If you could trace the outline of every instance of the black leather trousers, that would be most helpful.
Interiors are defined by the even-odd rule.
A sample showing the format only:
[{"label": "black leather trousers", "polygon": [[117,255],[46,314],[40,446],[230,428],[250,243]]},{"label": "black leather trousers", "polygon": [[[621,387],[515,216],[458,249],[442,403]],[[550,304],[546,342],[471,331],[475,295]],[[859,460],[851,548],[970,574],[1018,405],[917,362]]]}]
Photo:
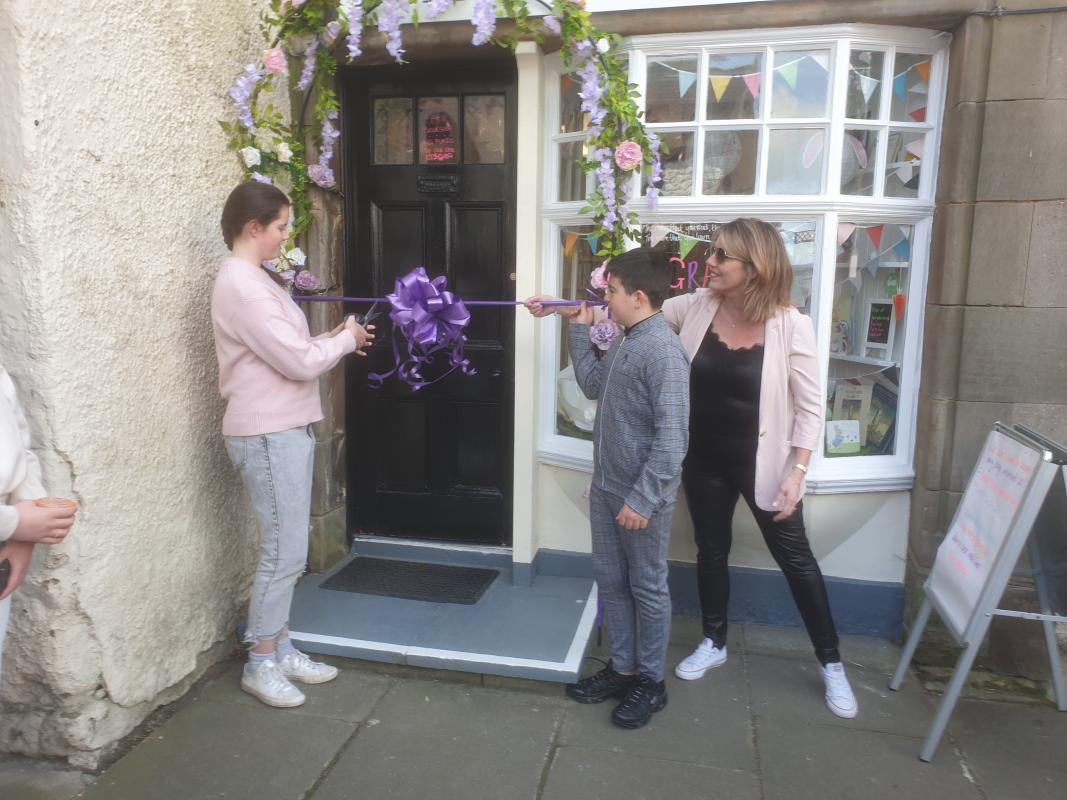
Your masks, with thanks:
[{"label": "black leather trousers", "polygon": [[730,589],[728,563],[732,540],[732,518],[739,496],[743,497],[751,510],[772,555],[784,574],[820,662],[825,664],[839,661],[838,640],[829,605],[823,576],[808,542],[803,521],[801,502],[789,518],[775,523],[773,513],[759,508],[754,501],[754,463],[746,458],[736,464],[701,464],[687,458],[683,470],[683,484],[694,525],[697,550],[698,585],[704,635],[720,647],[725,646],[727,631],[727,609]]}]

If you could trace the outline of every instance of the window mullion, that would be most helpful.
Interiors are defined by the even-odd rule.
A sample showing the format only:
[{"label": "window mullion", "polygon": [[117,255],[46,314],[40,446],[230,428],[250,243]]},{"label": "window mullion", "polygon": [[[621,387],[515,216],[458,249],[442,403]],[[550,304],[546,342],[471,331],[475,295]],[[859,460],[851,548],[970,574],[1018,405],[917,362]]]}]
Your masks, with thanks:
[{"label": "window mullion", "polygon": [[828,132],[826,182],[825,193],[831,196],[839,196],[841,192],[841,171],[843,159],[844,135],[844,124],[849,58],[849,40],[838,41],[833,49],[831,81],[830,123]]}]

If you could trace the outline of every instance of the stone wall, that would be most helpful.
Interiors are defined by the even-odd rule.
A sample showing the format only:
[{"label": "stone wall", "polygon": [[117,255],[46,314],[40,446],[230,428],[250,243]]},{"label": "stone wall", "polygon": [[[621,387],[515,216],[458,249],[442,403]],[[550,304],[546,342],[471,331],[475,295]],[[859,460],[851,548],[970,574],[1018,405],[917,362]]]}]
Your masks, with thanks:
[{"label": "stone wall", "polygon": [[226,91],[235,74],[261,50],[257,0],[182,0],[149,6],[133,0],[94,3],[50,3],[47,15],[36,0],[11,0],[0,5],[0,359],[13,375],[28,413],[50,492],[76,498],[82,511],[66,544],[38,552],[30,577],[15,596],[0,692],[0,750],[63,757],[88,768],[159,705],[178,697],[209,663],[228,653],[255,559],[255,533],[239,482],[225,454],[219,433],[221,410],[208,308],[213,271],[225,251],[217,225],[222,203],[241,173],[214,120],[231,114]]},{"label": "stone wall", "polygon": [[[996,18],[971,16],[954,32],[942,146],[927,308],[916,469],[909,553],[909,582],[913,604],[922,598],[919,588],[954,512],[985,437],[995,421],[1025,424],[1063,442],[1067,437],[1067,267],[1063,241],[1067,223],[1067,13],[1040,13]],[[987,667],[1013,674],[1042,679],[1048,674],[1037,625],[1012,620],[996,620],[983,658]],[[1033,591],[1020,585],[1009,592],[1010,602],[1021,608],[1033,608]],[[929,661],[947,654],[935,645],[925,652]],[[1035,4],[1005,3],[1011,9]]]}]

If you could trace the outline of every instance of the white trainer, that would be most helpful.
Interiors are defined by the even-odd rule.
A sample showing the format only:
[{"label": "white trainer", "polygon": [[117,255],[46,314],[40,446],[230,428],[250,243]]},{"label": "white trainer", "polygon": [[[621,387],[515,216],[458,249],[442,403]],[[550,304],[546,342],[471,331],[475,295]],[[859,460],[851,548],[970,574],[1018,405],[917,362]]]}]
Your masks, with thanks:
[{"label": "white trainer", "polygon": [[715,646],[711,639],[704,638],[691,655],[681,661],[675,668],[675,675],[679,678],[685,680],[695,680],[701,678],[708,670],[723,665],[727,658],[727,650],[726,646],[719,648]]},{"label": "white trainer", "polygon": [[279,663],[282,672],[287,679],[307,684],[319,684],[328,682],[336,678],[339,673],[336,667],[323,663],[313,661],[304,653],[294,648],[292,652],[283,657]]},{"label": "white trainer", "polygon": [[831,712],[842,718],[854,718],[858,712],[858,705],[842,665],[839,661],[822,666],[821,671],[826,689],[825,697],[826,703]]},{"label": "white trainer", "polygon": [[277,663],[272,660],[268,660],[254,670],[249,664],[245,666],[241,680],[241,689],[255,697],[267,705],[275,707],[288,708],[301,706],[307,698],[286,677]]}]

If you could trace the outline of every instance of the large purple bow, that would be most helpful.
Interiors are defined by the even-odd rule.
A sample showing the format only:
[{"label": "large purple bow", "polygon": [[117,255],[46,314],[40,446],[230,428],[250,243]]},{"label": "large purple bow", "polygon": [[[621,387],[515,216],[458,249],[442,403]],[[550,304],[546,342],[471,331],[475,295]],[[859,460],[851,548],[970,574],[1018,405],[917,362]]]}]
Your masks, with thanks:
[{"label": "large purple bow", "polygon": [[[457,368],[467,375],[475,375],[475,370],[464,356],[463,350],[466,339],[462,330],[469,324],[470,315],[462,300],[446,289],[446,277],[440,276],[431,280],[423,267],[416,267],[410,272],[396,279],[395,292],[386,296],[392,307],[390,316],[394,323],[393,338],[394,368],[385,373],[372,373],[367,376],[374,387],[380,387],[385,379],[395,374],[416,391],[445,377]],[[422,370],[433,363],[438,352],[448,350],[449,369],[431,379],[424,377]]]}]

